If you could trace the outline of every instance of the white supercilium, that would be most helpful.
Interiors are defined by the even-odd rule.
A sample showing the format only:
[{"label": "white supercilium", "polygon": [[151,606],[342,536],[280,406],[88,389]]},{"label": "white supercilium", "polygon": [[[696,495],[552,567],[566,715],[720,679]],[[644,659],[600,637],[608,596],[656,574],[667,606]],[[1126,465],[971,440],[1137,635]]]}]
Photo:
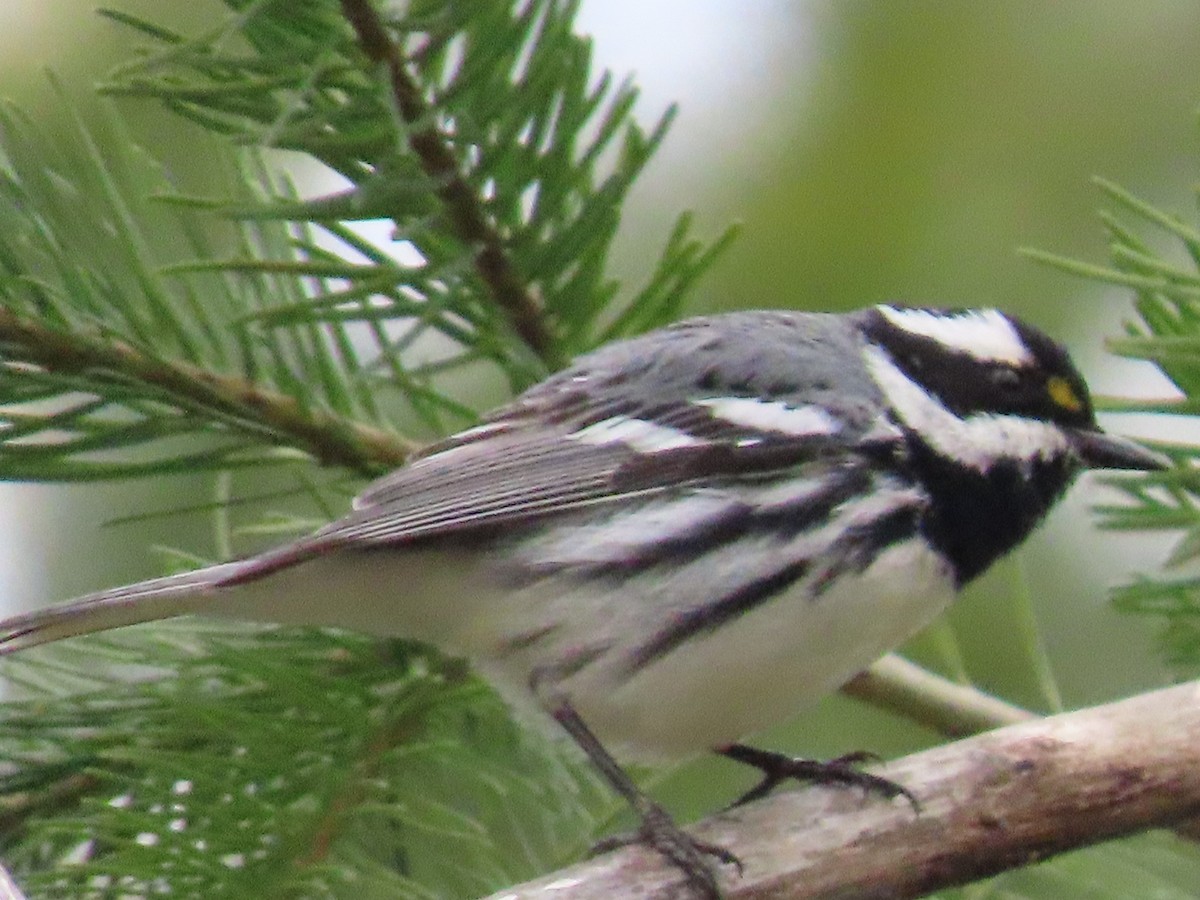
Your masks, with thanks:
[{"label": "white supercilium", "polygon": [[1002,362],[1017,366],[1034,363],[1032,355],[1008,318],[996,310],[972,310],[950,313],[940,313],[929,310],[879,306],[879,310],[894,326],[910,333],[930,338],[950,349],[962,352],[980,361]]}]

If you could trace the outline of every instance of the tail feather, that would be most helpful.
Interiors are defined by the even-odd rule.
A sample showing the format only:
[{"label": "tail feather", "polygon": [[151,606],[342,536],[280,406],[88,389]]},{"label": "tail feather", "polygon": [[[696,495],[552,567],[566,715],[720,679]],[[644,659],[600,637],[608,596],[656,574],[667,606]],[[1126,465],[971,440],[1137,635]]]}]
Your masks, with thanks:
[{"label": "tail feather", "polygon": [[189,614],[205,606],[221,583],[240,574],[246,563],[230,562],[94,593],[71,602],[16,616],[0,621],[0,657],[64,638],[79,636],[135,624]]}]

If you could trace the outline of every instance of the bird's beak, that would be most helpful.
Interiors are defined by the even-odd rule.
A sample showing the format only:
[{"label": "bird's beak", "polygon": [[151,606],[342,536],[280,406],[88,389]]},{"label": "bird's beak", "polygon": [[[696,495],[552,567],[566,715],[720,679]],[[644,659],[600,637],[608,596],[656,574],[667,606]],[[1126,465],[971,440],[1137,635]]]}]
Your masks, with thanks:
[{"label": "bird's beak", "polygon": [[1151,471],[1169,468],[1172,462],[1165,455],[1149,450],[1126,438],[1108,434],[1099,430],[1078,430],[1071,433],[1071,442],[1076,452],[1088,468],[1118,469]]}]

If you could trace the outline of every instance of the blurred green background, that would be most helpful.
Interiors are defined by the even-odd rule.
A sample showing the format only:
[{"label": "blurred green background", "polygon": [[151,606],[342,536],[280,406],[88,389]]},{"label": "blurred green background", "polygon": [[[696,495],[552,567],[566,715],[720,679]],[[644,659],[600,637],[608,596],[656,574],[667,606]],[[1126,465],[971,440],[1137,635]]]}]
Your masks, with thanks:
[{"label": "blurred green background", "polygon": [[[1155,395],[1168,389],[1149,372],[1103,355],[1103,336],[1116,333],[1129,298],[1020,259],[1015,249],[1026,245],[1100,263],[1106,252],[1091,176],[1103,175],[1166,209],[1194,219],[1192,192],[1198,161],[1196,108],[1200,100],[1200,4],[1186,0],[1069,0],[769,2],[765,0],[588,0],[580,24],[596,36],[598,60],[643,84],[645,120],[673,99],[682,102],[681,118],[625,217],[617,273],[642,274],[676,212],[693,207],[710,234],[732,219],[745,223],[742,236],[701,288],[692,311],[768,306],[843,310],[885,300],[942,305],[995,305],[1020,314],[1069,342],[1096,391]],[[968,676],[1012,701],[1047,711],[1055,699],[1036,678],[1027,631],[1014,622],[1013,591],[1031,594],[1037,627],[1065,705],[1072,706],[1128,694],[1166,679],[1154,653],[1154,623],[1117,616],[1106,606],[1105,586],[1156,564],[1166,540],[1097,533],[1086,516],[1089,503],[1104,499],[1102,485],[1088,478],[1016,560],[997,567],[953,612],[951,630]],[[118,484],[94,488],[4,486],[0,501],[11,538],[0,551],[1,600],[8,608],[32,605],[158,571],[152,541],[211,554],[207,523],[174,519],[146,526],[100,527],[111,517],[172,505],[162,491],[211,493],[206,483]],[[86,108],[89,85],[128,53],[132,35],[94,16],[90,1],[5,0],[0,10],[2,93],[30,112],[52,136],[64,113],[43,72],[53,69]],[[763,742],[820,756],[865,747],[887,755],[918,747],[933,737],[837,697]],[[202,193],[206,166],[194,131],[149,105],[129,107],[134,130],[192,189]],[[670,797],[691,815],[729,799],[728,769],[716,762],[689,769],[671,780]],[[187,29],[201,28],[217,4],[114,0],[112,6]],[[920,658],[953,672],[946,629],[915,647]],[[1108,420],[1109,428],[1152,435],[1156,423]]]}]

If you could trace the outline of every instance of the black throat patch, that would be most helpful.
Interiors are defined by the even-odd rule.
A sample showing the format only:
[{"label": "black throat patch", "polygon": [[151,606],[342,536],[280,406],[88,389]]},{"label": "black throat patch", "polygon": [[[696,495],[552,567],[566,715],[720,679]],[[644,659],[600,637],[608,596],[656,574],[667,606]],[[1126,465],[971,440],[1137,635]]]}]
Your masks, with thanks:
[{"label": "black throat patch", "polygon": [[1001,459],[983,472],[942,456],[917,436],[909,434],[912,476],[922,483],[931,496],[931,502],[920,524],[921,534],[951,561],[959,588],[975,578],[1029,535],[1076,476],[1078,468],[1070,459],[1062,456],[1028,461]]}]

